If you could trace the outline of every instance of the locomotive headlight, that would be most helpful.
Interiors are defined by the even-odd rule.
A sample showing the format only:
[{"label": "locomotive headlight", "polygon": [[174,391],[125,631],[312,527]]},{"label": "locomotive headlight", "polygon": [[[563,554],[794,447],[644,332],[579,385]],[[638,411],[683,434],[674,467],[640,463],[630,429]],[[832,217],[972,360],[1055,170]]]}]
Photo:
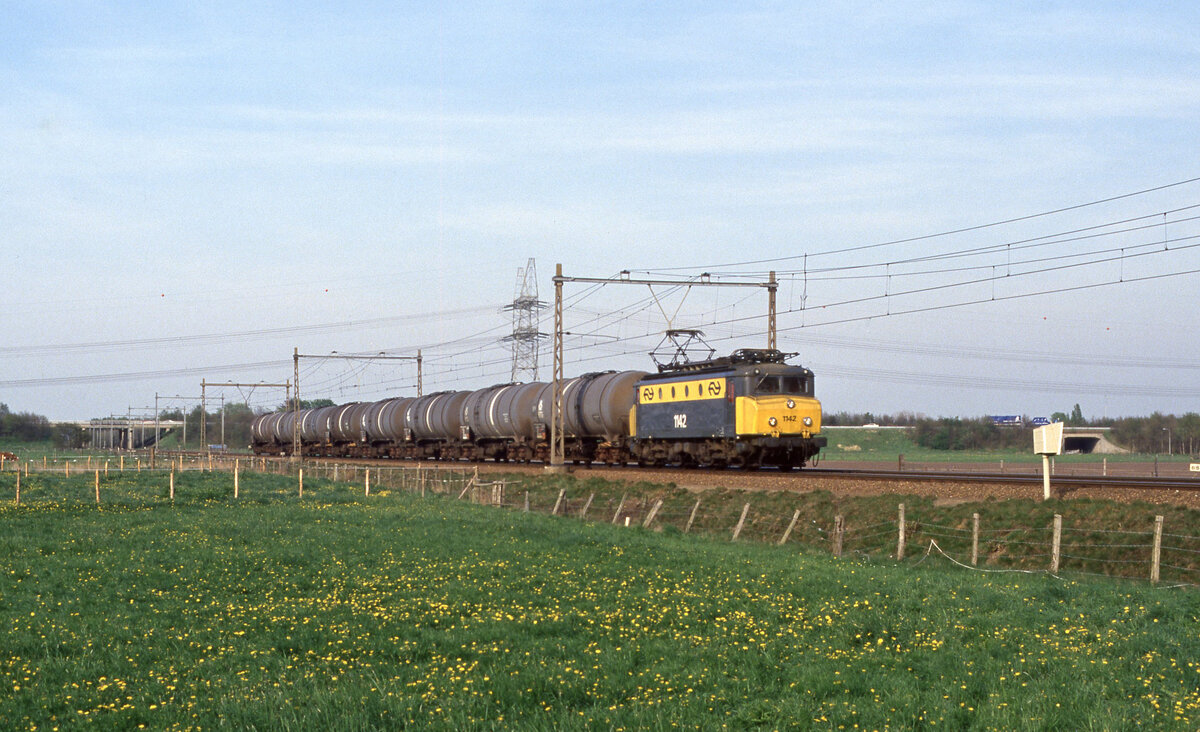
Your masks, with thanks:
[{"label": "locomotive headlight", "polygon": [[813,421],[811,417],[807,416],[803,418],[803,424],[806,426],[812,426]]},{"label": "locomotive headlight", "polygon": [[788,399],[786,403],[788,409],[794,409],[795,407],[795,401],[792,399]]},{"label": "locomotive headlight", "polygon": [[778,423],[778,421],[776,417],[770,417],[768,420],[768,424],[772,427],[776,427]]}]

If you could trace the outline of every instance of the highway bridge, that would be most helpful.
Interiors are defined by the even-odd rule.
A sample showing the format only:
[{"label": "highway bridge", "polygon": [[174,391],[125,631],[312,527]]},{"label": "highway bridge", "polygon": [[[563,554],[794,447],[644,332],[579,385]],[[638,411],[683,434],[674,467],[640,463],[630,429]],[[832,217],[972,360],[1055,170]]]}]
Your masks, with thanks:
[{"label": "highway bridge", "polygon": [[185,427],[182,420],[159,420],[125,417],[108,417],[83,421],[64,421],[56,423],[77,426],[87,431],[90,439],[90,446],[95,449],[139,449],[156,445],[159,439],[174,430]]},{"label": "highway bridge", "polygon": [[1106,454],[1118,454],[1130,452],[1129,450],[1112,443],[1108,438],[1111,428],[1105,427],[1064,427],[1063,434],[1063,453]]}]

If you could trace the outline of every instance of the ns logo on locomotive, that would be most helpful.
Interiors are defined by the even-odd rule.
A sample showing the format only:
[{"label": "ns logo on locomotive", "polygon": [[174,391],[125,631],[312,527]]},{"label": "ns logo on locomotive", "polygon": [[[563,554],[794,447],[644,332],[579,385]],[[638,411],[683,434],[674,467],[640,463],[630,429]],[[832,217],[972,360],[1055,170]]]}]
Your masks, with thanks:
[{"label": "ns logo on locomotive", "polygon": [[[785,362],[789,355],[772,349],[740,349],[725,357],[661,368],[657,374],[635,371],[589,373],[563,382],[564,459],[576,463],[757,467],[765,464],[787,469],[803,466],[827,444],[821,433],[821,406],[815,395],[812,371]],[[506,384],[475,391],[448,392],[261,415],[251,426],[255,454],[289,455],[297,433],[305,456],[446,460],[549,461],[549,433],[554,383],[536,383]]]}]

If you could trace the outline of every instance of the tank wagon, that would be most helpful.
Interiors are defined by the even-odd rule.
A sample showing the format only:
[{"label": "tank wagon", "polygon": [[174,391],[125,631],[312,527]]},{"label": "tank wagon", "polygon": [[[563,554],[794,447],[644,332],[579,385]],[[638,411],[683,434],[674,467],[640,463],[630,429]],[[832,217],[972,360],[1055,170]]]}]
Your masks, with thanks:
[{"label": "tank wagon", "polygon": [[[586,374],[563,382],[563,424],[565,460],[575,463],[757,467],[764,464],[788,468],[804,466],[826,443],[821,430],[821,405],[815,396],[812,371],[786,363],[786,355],[775,350],[741,349],[726,357],[661,370],[653,374],[640,371],[611,371]],[[261,415],[251,425],[254,453],[284,455],[291,453],[296,425],[305,456],[443,460],[548,461],[554,383],[534,382],[498,385],[475,391],[455,391]]]}]

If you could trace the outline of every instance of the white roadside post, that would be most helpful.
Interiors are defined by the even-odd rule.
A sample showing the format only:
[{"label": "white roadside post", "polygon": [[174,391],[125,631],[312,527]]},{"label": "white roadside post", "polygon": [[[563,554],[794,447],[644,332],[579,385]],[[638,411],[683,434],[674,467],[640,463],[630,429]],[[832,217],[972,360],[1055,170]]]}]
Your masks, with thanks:
[{"label": "white roadside post", "polygon": [[1043,500],[1050,500],[1050,455],[1062,455],[1063,441],[1063,423],[1056,422],[1034,429],[1033,433],[1034,452],[1042,456],[1043,468],[1043,485],[1044,491]]}]

